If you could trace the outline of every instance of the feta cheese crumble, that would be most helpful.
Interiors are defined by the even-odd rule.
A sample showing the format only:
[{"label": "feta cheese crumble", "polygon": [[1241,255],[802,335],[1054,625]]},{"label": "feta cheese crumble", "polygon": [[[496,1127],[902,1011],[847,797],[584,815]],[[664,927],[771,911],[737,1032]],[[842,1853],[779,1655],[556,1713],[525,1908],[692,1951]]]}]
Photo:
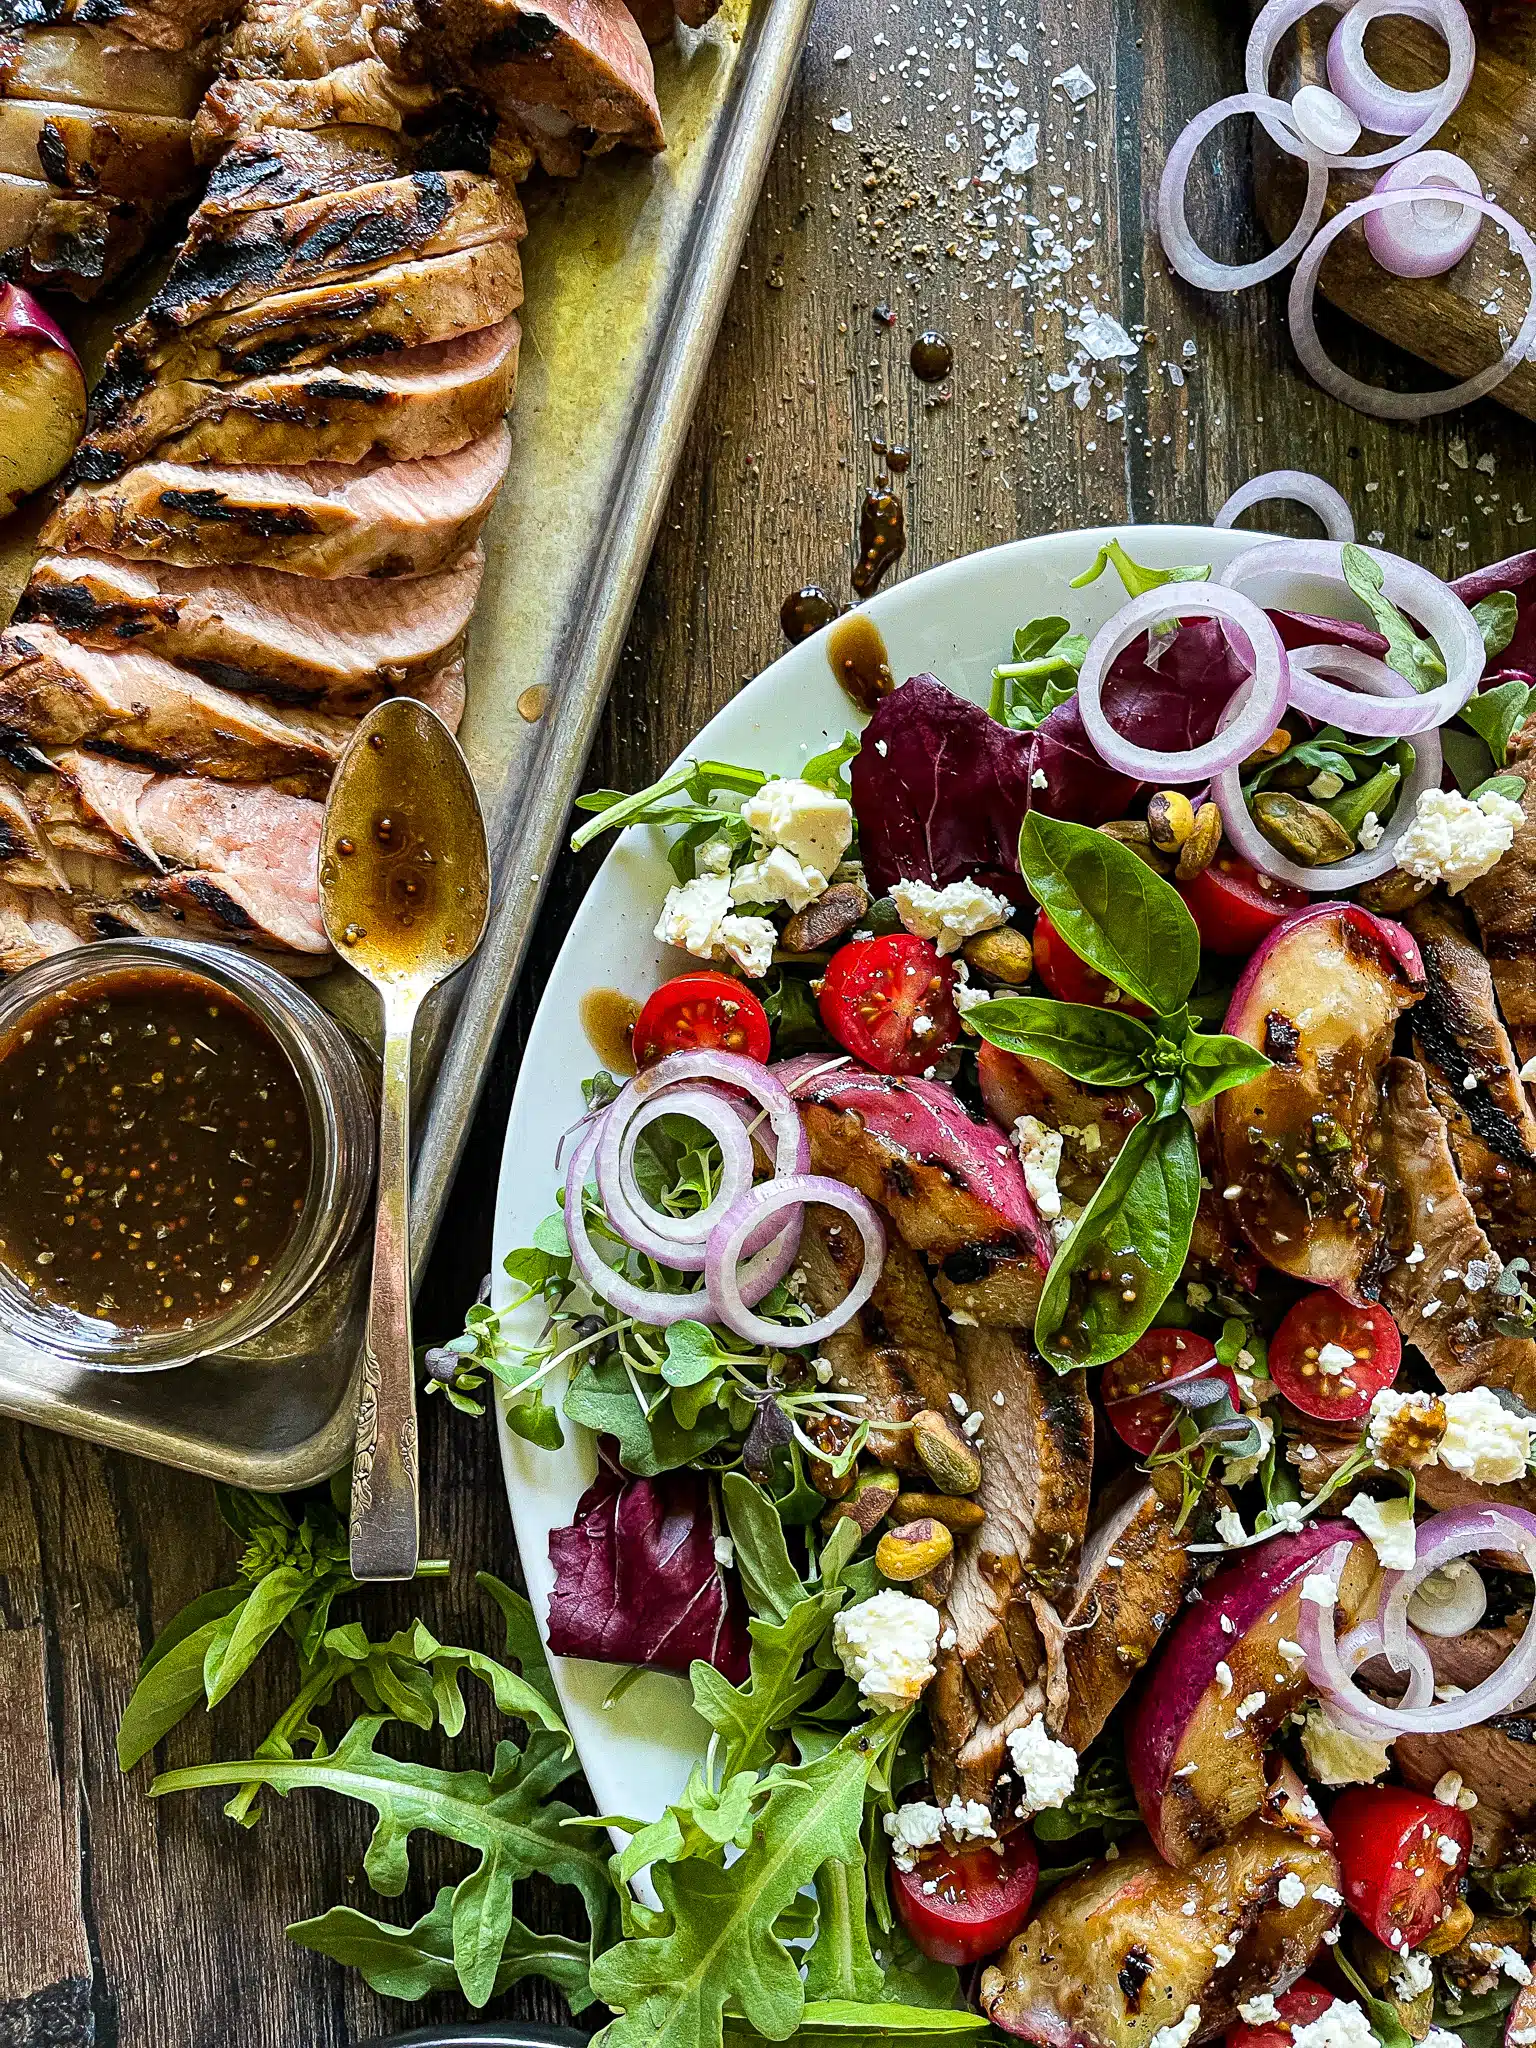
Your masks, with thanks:
[{"label": "feta cheese crumble", "polygon": [[1012,1137],[1022,1165],[1027,1189],[1041,1217],[1047,1221],[1061,1214],[1061,1198],[1057,1182],[1063,1151],[1063,1137],[1034,1116],[1025,1113],[1014,1122]]},{"label": "feta cheese crumble", "polygon": [[1285,1909],[1292,1909],[1299,1906],[1306,1894],[1306,1888],[1302,1880],[1295,1872],[1287,1871],[1279,1882],[1276,1895],[1278,1904]]},{"label": "feta cheese crumble", "polygon": [[1008,921],[1012,907],[1006,898],[972,881],[955,881],[938,890],[922,881],[898,880],[890,892],[903,927],[911,934],[934,941],[941,956],[955,952],[965,938],[999,927]]},{"label": "feta cheese crumble", "polygon": [[1274,2022],[1280,2018],[1273,1994],[1265,1992],[1238,2004],[1238,2012],[1241,2019],[1250,2026],[1259,2026]]},{"label": "feta cheese crumble", "polygon": [[1006,1740],[1009,1753],[1024,1788],[1024,1797],[1018,1809],[1020,1817],[1046,1809],[1060,1807],[1076,1786],[1078,1755],[1070,1746],[1049,1736],[1042,1715],[1036,1715],[1028,1724],[1011,1732]]},{"label": "feta cheese crumble", "polygon": [[814,868],[828,877],[844,857],[853,839],[852,807],[845,799],[800,779],[784,778],[771,780],[742,804],[740,816],[766,848],[783,848],[805,868]]},{"label": "feta cheese crumble", "polygon": [[1443,882],[1453,896],[1490,870],[1513,843],[1515,828],[1524,821],[1521,805],[1491,790],[1475,801],[1455,791],[1428,789],[1420,794],[1413,819],[1397,844],[1397,866],[1417,879],[1432,883]]},{"label": "feta cheese crumble", "polygon": [[1412,1568],[1416,1557],[1416,1530],[1412,1503],[1403,1495],[1381,1503],[1363,1493],[1356,1496],[1344,1510],[1344,1516],[1354,1522],[1371,1542],[1382,1565],[1389,1570],[1404,1571]]},{"label": "feta cheese crumble", "polygon": [[1523,1477],[1530,1457],[1533,1419],[1505,1407],[1489,1387],[1477,1387],[1443,1397],[1448,1426],[1437,1448],[1437,1460],[1476,1482],[1485,1484],[1508,1483]]},{"label": "feta cheese crumble", "polygon": [[1433,1985],[1433,1970],[1431,1959],[1421,1951],[1411,1949],[1400,1957],[1391,1975],[1391,1985],[1394,1995],[1405,2002],[1413,2000]]},{"label": "feta cheese crumble", "polygon": [[762,859],[745,863],[730,878],[733,902],[769,904],[783,902],[796,913],[821,896],[827,886],[827,877],[815,866],[806,866],[785,847],[772,847]]},{"label": "feta cheese crumble", "polygon": [[1376,2039],[1365,2012],[1355,2001],[1336,1999],[1314,2022],[1292,2028],[1292,2048],[1376,2048]]},{"label": "feta cheese crumble", "polygon": [[945,1817],[937,1806],[929,1802],[915,1801],[902,1806],[884,1816],[883,1825],[891,1843],[892,1856],[899,1869],[910,1871],[915,1868],[920,1850],[940,1842]]},{"label": "feta cheese crumble", "polygon": [[898,1712],[918,1698],[935,1673],[934,1657],[940,1626],[939,1614],[925,1600],[889,1588],[834,1617],[833,1645],[845,1671],[874,1710]]},{"label": "feta cheese crumble", "polygon": [[1331,1787],[1371,1783],[1383,1775],[1392,1760],[1387,1746],[1358,1736],[1335,1723],[1320,1704],[1309,1707],[1302,1721],[1301,1738],[1310,1776],[1320,1784]]},{"label": "feta cheese crumble", "polygon": [[1199,2028],[1201,2017],[1201,2008],[1197,2003],[1188,2004],[1179,2020],[1160,2028],[1153,2036],[1147,2048],[1187,2048]]},{"label": "feta cheese crumble", "polygon": [[1326,1376],[1337,1376],[1351,1369],[1356,1363],[1353,1352],[1332,1341],[1324,1343],[1318,1351],[1317,1362],[1320,1371]]},{"label": "feta cheese crumble", "polygon": [[658,940],[706,960],[732,959],[755,979],[768,971],[777,937],[774,926],[765,918],[734,915],[731,880],[725,875],[705,874],[669,890],[653,934]]}]

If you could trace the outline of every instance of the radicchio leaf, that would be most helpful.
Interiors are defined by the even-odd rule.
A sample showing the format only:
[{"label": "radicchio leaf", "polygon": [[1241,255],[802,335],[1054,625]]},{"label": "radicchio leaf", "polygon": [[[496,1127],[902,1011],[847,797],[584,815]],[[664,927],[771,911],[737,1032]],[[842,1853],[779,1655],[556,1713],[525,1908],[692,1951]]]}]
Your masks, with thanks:
[{"label": "radicchio leaf", "polygon": [[1510,591],[1516,599],[1517,621],[1511,640],[1490,665],[1479,687],[1486,689],[1515,677],[1536,684],[1536,551],[1527,551],[1464,576],[1449,586],[1470,607],[1497,592]]},{"label": "radicchio leaf", "polygon": [[557,1575],[549,1609],[549,1647],[556,1654],[686,1673],[695,1658],[709,1663],[737,1685],[748,1676],[748,1646],[745,1611],[739,1589],[726,1576],[715,1554],[716,1530],[706,1476],[683,1468],[649,1479],[632,1478],[618,1465],[614,1440],[599,1441],[599,1473],[578,1504],[574,1522],[549,1534],[549,1557]]}]

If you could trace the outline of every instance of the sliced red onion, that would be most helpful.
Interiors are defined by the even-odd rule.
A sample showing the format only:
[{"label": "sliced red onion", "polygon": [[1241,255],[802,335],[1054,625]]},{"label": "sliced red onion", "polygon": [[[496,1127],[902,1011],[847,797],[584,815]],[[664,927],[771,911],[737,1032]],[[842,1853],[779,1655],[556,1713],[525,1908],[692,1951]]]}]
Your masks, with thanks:
[{"label": "sliced red onion", "polygon": [[1458,1637],[1478,1626],[1486,1614],[1488,1602],[1486,1585],[1480,1572],[1463,1559],[1452,1559],[1449,1566],[1436,1567],[1409,1597],[1406,1612],[1411,1631],[1444,1639]]},{"label": "sliced red onion", "polygon": [[[1420,565],[1378,548],[1363,550],[1382,574],[1383,594],[1434,640],[1446,673],[1446,682],[1421,700],[1438,706],[1434,723],[1443,723],[1465,705],[1481,678],[1487,657],[1481,633],[1471,611],[1455,592]],[[1278,540],[1259,545],[1237,557],[1217,580],[1226,587],[1252,595],[1256,586],[1278,577],[1290,583],[1299,577],[1327,581],[1348,597],[1339,542]],[[1275,598],[1288,608],[1288,592],[1278,592]],[[1291,699],[1301,705],[1293,679]],[[1374,728],[1363,726],[1350,729],[1369,733]]]},{"label": "sliced red onion", "polygon": [[[1084,726],[1095,749],[1110,768],[1154,784],[1188,784],[1201,781],[1243,760],[1274,730],[1287,703],[1286,655],[1274,625],[1251,600],[1218,584],[1179,583],[1149,591],[1125,604],[1093,639],[1081,671],[1077,699]],[[1115,730],[1103,712],[1101,687],[1115,659],[1141,632],[1191,617],[1217,618],[1225,622],[1239,657],[1250,663],[1251,677],[1229,704],[1229,720],[1213,739],[1194,749],[1170,753],[1137,746]]]},{"label": "sliced red onion", "polygon": [[[1384,108],[1367,98],[1372,85],[1379,92],[1389,92],[1362,61],[1363,73],[1350,62],[1335,70],[1332,43],[1329,54],[1329,81],[1333,91],[1370,129],[1404,138],[1386,148],[1359,156],[1324,156],[1325,167],[1359,171],[1381,168],[1425,147],[1459,104],[1470,82],[1476,54],[1475,39],[1460,0],[1355,0],[1326,0],[1338,14],[1396,12],[1431,22],[1444,35],[1450,52],[1446,80],[1423,96],[1422,112],[1411,132],[1398,125],[1383,125],[1372,116]],[[1290,29],[1320,4],[1320,0],[1269,0],[1255,21],[1247,46],[1246,79],[1250,95],[1267,99],[1267,106],[1253,109],[1276,145],[1289,154],[1308,157],[1316,146],[1304,140],[1285,101],[1271,99],[1270,78],[1275,52]]]},{"label": "sliced red onion", "polygon": [[[1513,1707],[1536,1678],[1536,1629],[1527,1629],[1506,1658],[1486,1680],[1462,1695],[1419,1706],[1384,1707],[1356,1688],[1336,1637],[1334,1603],[1312,1601],[1302,1596],[1299,1629],[1310,1676],[1327,1697],[1331,1711],[1341,1711],[1383,1741],[1405,1733],[1441,1733],[1478,1725]],[[1536,1517],[1521,1508],[1454,1509],[1419,1526],[1416,1563],[1412,1571],[1387,1578],[1380,1614],[1383,1650],[1398,1669],[1412,1670],[1416,1660],[1406,1619],[1407,1597],[1423,1576],[1450,1558],[1476,1551],[1515,1553],[1536,1574]],[[1318,1568],[1337,1583],[1350,1547],[1341,1543]]]},{"label": "sliced red onion", "polygon": [[[1326,59],[1330,85],[1367,127],[1380,134],[1407,138],[1427,127],[1430,135],[1447,119],[1465,93],[1475,61],[1475,34],[1460,0],[1362,0],[1343,15],[1330,40]],[[1435,28],[1448,44],[1447,77],[1438,86],[1411,92],[1391,86],[1376,73],[1365,55],[1364,38],[1370,23],[1385,14],[1401,15]],[[1453,81],[1460,78],[1459,91],[1448,106]]]},{"label": "sliced red onion", "polygon": [[1300,135],[1333,159],[1344,158],[1359,140],[1363,125],[1351,108],[1328,89],[1313,83],[1298,89],[1291,103],[1291,123]]},{"label": "sliced red onion", "polygon": [[[1287,651],[1291,675],[1290,704],[1311,718],[1338,725],[1352,734],[1388,738],[1411,738],[1439,726],[1455,712],[1446,708],[1445,686],[1421,696],[1398,687],[1404,680],[1385,663],[1354,648],[1324,643]],[[1355,682],[1357,689],[1339,687],[1344,682]]]},{"label": "sliced red onion", "polygon": [[[1288,125],[1290,110],[1285,101],[1271,98],[1262,89],[1225,98],[1195,117],[1175,142],[1166,161],[1158,195],[1158,231],[1172,268],[1192,285],[1209,290],[1235,292],[1277,276],[1306,249],[1322,219],[1329,177],[1323,154]],[[1307,190],[1300,217],[1290,236],[1268,257],[1240,265],[1224,265],[1207,255],[1195,242],[1186,217],[1186,187],[1195,157],[1205,138],[1224,122],[1241,114],[1267,115],[1283,127],[1288,153],[1301,155],[1307,164]]]},{"label": "sliced red onion", "polygon": [[1467,193],[1458,203],[1499,225],[1524,264],[1531,283],[1527,307],[1519,330],[1497,363],[1447,390],[1417,393],[1394,393],[1366,385],[1337,366],[1325,351],[1318,336],[1312,310],[1320,269],[1331,245],[1354,224],[1384,210],[1396,210],[1438,195],[1434,188],[1410,187],[1389,192],[1379,189],[1345,207],[1315,236],[1299,263],[1290,288],[1288,315],[1293,341],[1302,364],[1327,392],[1369,415],[1392,420],[1417,421],[1455,409],[1481,398],[1496,388],[1527,355],[1536,336],[1536,242],[1506,210],[1478,194]]},{"label": "sliced red onion", "polygon": [[1423,151],[1389,168],[1377,183],[1377,192],[1417,187],[1422,196],[1415,200],[1405,220],[1389,213],[1371,215],[1364,223],[1365,239],[1378,263],[1391,274],[1407,278],[1423,278],[1446,274],[1470,252],[1482,227],[1480,215],[1442,192],[1481,196],[1482,187],[1473,168],[1448,150]]},{"label": "sliced red onion", "polygon": [[[847,1323],[872,1295],[884,1262],[886,1243],[885,1229],[873,1205],[843,1182],[824,1176],[804,1174],[759,1185],[741,1198],[730,1214],[710,1235],[706,1276],[714,1317],[736,1334],[753,1343],[790,1349],[813,1347]],[[864,1263],[858,1278],[843,1301],[831,1312],[806,1325],[782,1325],[751,1314],[751,1303],[762,1295],[748,1296],[737,1266],[747,1240],[770,1218],[788,1208],[800,1209],[812,1202],[838,1210],[856,1223],[864,1243]]]},{"label": "sliced red onion", "polygon": [[[627,1089],[613,1103],[600,1133],[595,1163],[598,1193],[611,1226],[633,1247],[680,1271],[702,1271],[705,1263],[704,1245],[711,1229],[753,1183],[754,1158],[751,1140],[735,1105],[707,1088],[679,1084],[647,1100],[636,1100]],[[643,1197],[634,1172],[634,1153],[639,1136],[655,1120],[674,1113],[702,1124],[719,1145],[722,1156],[721,1186],[708,1206],[688,1216],[674,1216],[653,1206]]]},{"label": "sliced red onion", "polygon": [[1338,542],[1354,542],[1355,524],[1351,508],[1339,492],[1322,478],[1296,470],[1278,470],[1254,477],[1231,495],[1212,521],[1217,529],[1230,529],[1242,513],[1263,502],[1282,501],[1302,504],[1317,514],[1330,538]]},{"label": "sliced red onion", "polygon": [[[1397,1709],[1425,1707],[1433,1703],[1435,1682],[1433,1664],[1429,1653],[1416,1635],[1409,1638],[1407,1666],[1409,1683],[1401,1698],[1394,1703]],[[1351,1678],[1365,1663],[1385,1653],[1380,1619],[1361,1621],[1339,1644],[1340,1662]],[[1346,1708],[1330,1698],[1329,1714],[1342,1726],[1367,1739],[1379,1739],[1373,1726],[1358,1719]]]}]

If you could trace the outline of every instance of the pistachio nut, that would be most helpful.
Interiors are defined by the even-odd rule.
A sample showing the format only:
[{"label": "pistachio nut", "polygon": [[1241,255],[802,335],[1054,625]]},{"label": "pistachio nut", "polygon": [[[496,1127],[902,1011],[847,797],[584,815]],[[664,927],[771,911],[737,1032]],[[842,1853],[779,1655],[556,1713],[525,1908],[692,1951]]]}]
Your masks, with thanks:
[{"label": "pistachio nut", "polygon": [[1255,798],[1252,806],[1255,820],[1268,841],[1301,866],[1322,867],[1344,858],[1354,851],[1354,842],[1342,824],[1323,808],[1285,791],[1265,790]]},{"label": "pistachio nut", "polygon": [[1160,875],[1166,877],[1172,870],[1170,861],[1152,845],[1147,823],[1137,820],[1112,820],[1098,828],[1103,834],[1124,846]]},{"label": "pistachio nut", "polygon": [[1164,853],[1175,854],[1180,850],[1194,832],[1195,812],[1187,796],[1178,791],[1159,791],[1150,799],[1147,811],[1147,822],[1151,843]]},{"label": "pistachio nut", "polygon": [[992,931],[974,935],[964,942],[961,949],[963,958],[980,973],[1003,983],[1018,986],[1027,982],[1033,970],[1033,952],[1030,940],[1022,933],[1005,926]]},{"label": "pistachio nut", "polygon": [[869,1537],[892,1510],[899,1493],[900,1481],[895,1472],[882,1468],[860,1473],[851,1492],[828,1509],[822,1520],[823,1530],[829,1533],[838,1520],[852,1520],[858,1527],[862,1537]]},{"label": "pistachio nut", "polygon": [[1196,811],[1192,833],[1181,847],[1175,871],[1175,878],[1180,881],[1191,881],[1208,867],[1215,857],[1221,843],[1223,826],[1219,807],[1213,802],[1206,802]]},{"label": "pistachio nut", "polygon": [[921,1518],[888,1531],[880,1538],[875,1555],[876,1568],[888,1580],[899,1583],[909,1583],[925,1577],[944,1563],[953,1553],[953,1536],[948,1528],[931,1518]]},{"label": "pistachio nut", "polygon": [[940,1493],[958,1496],[974,1493],[981,1483],[981,1462],[975,1450],[952,1430],[944,1416],[933,1410],[924,1410],[914,1418],[912,1426],[913,1447]]},{"label": "pistachio nut", "polygon": [[897,1495],[892,1512],[903,1522],[926,1518],[940,1522],[955,1535],[967,1533],[981,1526],[986,1519],[985,1510],[975,1500],[961,1496],[948,1496],[943,1494],[902,1491]]}]

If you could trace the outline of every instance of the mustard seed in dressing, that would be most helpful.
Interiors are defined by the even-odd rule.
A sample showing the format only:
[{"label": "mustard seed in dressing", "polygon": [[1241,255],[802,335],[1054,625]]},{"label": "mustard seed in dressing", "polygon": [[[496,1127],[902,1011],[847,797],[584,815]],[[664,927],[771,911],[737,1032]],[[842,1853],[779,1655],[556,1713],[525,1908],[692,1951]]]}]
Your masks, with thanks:
[{"label": "mustard seed in dressing", "polygon": [[306,1099],[290,1061],[265,1023],[229,992],[189,971],[134,968],[84,980],[40,1007],[0,1048],[0,1258],[37,1300],[134,1332],[183,1327],[235,1307],[263,1285],[295,1230],[310,1182],[311,1146]]}]

